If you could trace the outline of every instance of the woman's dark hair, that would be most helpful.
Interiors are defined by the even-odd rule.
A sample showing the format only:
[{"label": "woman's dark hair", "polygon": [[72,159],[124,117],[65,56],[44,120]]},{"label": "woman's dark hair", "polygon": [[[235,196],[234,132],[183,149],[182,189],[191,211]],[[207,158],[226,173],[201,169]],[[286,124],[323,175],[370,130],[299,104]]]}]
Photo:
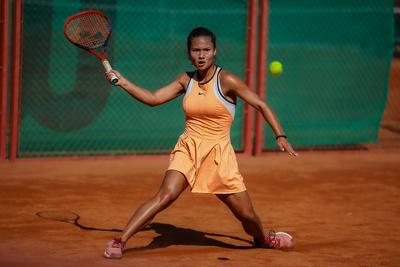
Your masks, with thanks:
[{"label": "woman's dark hair", "polygon": [[208,29],[204,27],[196,27],[190,32],[187,38],[187,45],[188,53],[190,50],[192,37],[193,38],[206,36],[204,37],[210,37],[213,44],[214,48],[216,48],[216,37],[214,33]]}]

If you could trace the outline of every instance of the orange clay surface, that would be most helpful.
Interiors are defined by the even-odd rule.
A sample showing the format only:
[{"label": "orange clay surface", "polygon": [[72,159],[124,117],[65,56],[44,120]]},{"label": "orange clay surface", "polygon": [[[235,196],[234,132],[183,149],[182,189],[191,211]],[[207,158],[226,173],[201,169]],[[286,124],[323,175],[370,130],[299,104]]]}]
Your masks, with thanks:
[{"label": "orange clay surface", "polygon": [[[320,151],[301,151],[298,158],[289,157],[285,153],[269,152],[257,157],[238,156],[239,165],[257,212],[266,228],[289,232],[296,239],[295,247],[287,252],[250,247],[251,237],[245,234],[240,224],[222,203],[213,195],[191,193],[187,191],[170,207],[155,218],[149,229],[140,232],[129,241],[123,259],[110,261],[103,258],[102,253],[106,243],[116,232],[93,230],[83,230],[72,224],[39,218],[35,213],[48,210],[64,212],[73,211],[81,216],[80,223],[85,226],[101,229],[113,228],[122,229],[135,208],[157,191],[168,163],[168,156],[153,156],[88,160],[61,159],[41,160],[22,160],[0,164],[0,241],[0,266],[42,267],[85,266],[97,267],[108,266],[336,266],[400,266],[400,146],[399,121],[399,81],[392,76],[390,98],[395,97],[388,104],[377,144],[366,145],[364,150]],[[396,61],[393,69],[400,74],[400,63]]]}]

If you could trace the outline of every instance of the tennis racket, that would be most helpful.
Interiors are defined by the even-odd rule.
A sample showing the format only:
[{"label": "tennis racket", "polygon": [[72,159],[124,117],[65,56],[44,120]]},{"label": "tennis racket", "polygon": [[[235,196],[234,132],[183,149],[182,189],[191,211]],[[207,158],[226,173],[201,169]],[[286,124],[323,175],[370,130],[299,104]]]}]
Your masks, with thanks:
[{"label": "tennis racket", "polygon": [[[64,24],[64,34],[69,41],[76,46],[85,50],[94,55],[100,59],[107,73],[111,72],[112,68],[107,58],[106,50],[108,42],[112,32],[112,26],[110,21],[104,13],[96,10],[89,10],[77,13],[69,17]],[[111,82],[114,86],[118,81],[118,77],[112,74]]]}]

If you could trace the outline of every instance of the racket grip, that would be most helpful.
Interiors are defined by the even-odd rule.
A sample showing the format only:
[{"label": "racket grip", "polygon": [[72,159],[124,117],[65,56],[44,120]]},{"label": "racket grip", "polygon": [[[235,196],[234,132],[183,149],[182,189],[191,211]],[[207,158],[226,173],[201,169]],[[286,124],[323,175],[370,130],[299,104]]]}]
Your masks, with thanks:
[{"label": "racket grip", "polygon": [[[111,72],[112,68],[108,60],[107,59],[103,59],[105,60],[102,60],[102,63],[107,73]],[[117,75],[113,74],[111,76],[111,84],[115,85],[118,81]]]}]

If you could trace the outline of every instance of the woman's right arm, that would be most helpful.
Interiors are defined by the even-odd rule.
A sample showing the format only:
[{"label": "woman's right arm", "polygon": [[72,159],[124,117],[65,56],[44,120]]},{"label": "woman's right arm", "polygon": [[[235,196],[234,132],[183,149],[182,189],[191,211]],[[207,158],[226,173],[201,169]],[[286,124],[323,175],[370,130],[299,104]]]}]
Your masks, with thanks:
[{"label": "woman's right arm", "polygon": [[[110,71],[115,74],[118,78],[118,82],[115,84],[121,87],[133,97],[139,101],[147,105],[152,106],[156,106],[167,102],[177,97],[183,93],[187,84],[188,84],[190,78],[185,72],[179,75],[174,81],[167,85],[152,92],[131,82],[120,74],[117,70]],[[106,73],[106,77],[109,81],[111,78],[110,73]]]}]

